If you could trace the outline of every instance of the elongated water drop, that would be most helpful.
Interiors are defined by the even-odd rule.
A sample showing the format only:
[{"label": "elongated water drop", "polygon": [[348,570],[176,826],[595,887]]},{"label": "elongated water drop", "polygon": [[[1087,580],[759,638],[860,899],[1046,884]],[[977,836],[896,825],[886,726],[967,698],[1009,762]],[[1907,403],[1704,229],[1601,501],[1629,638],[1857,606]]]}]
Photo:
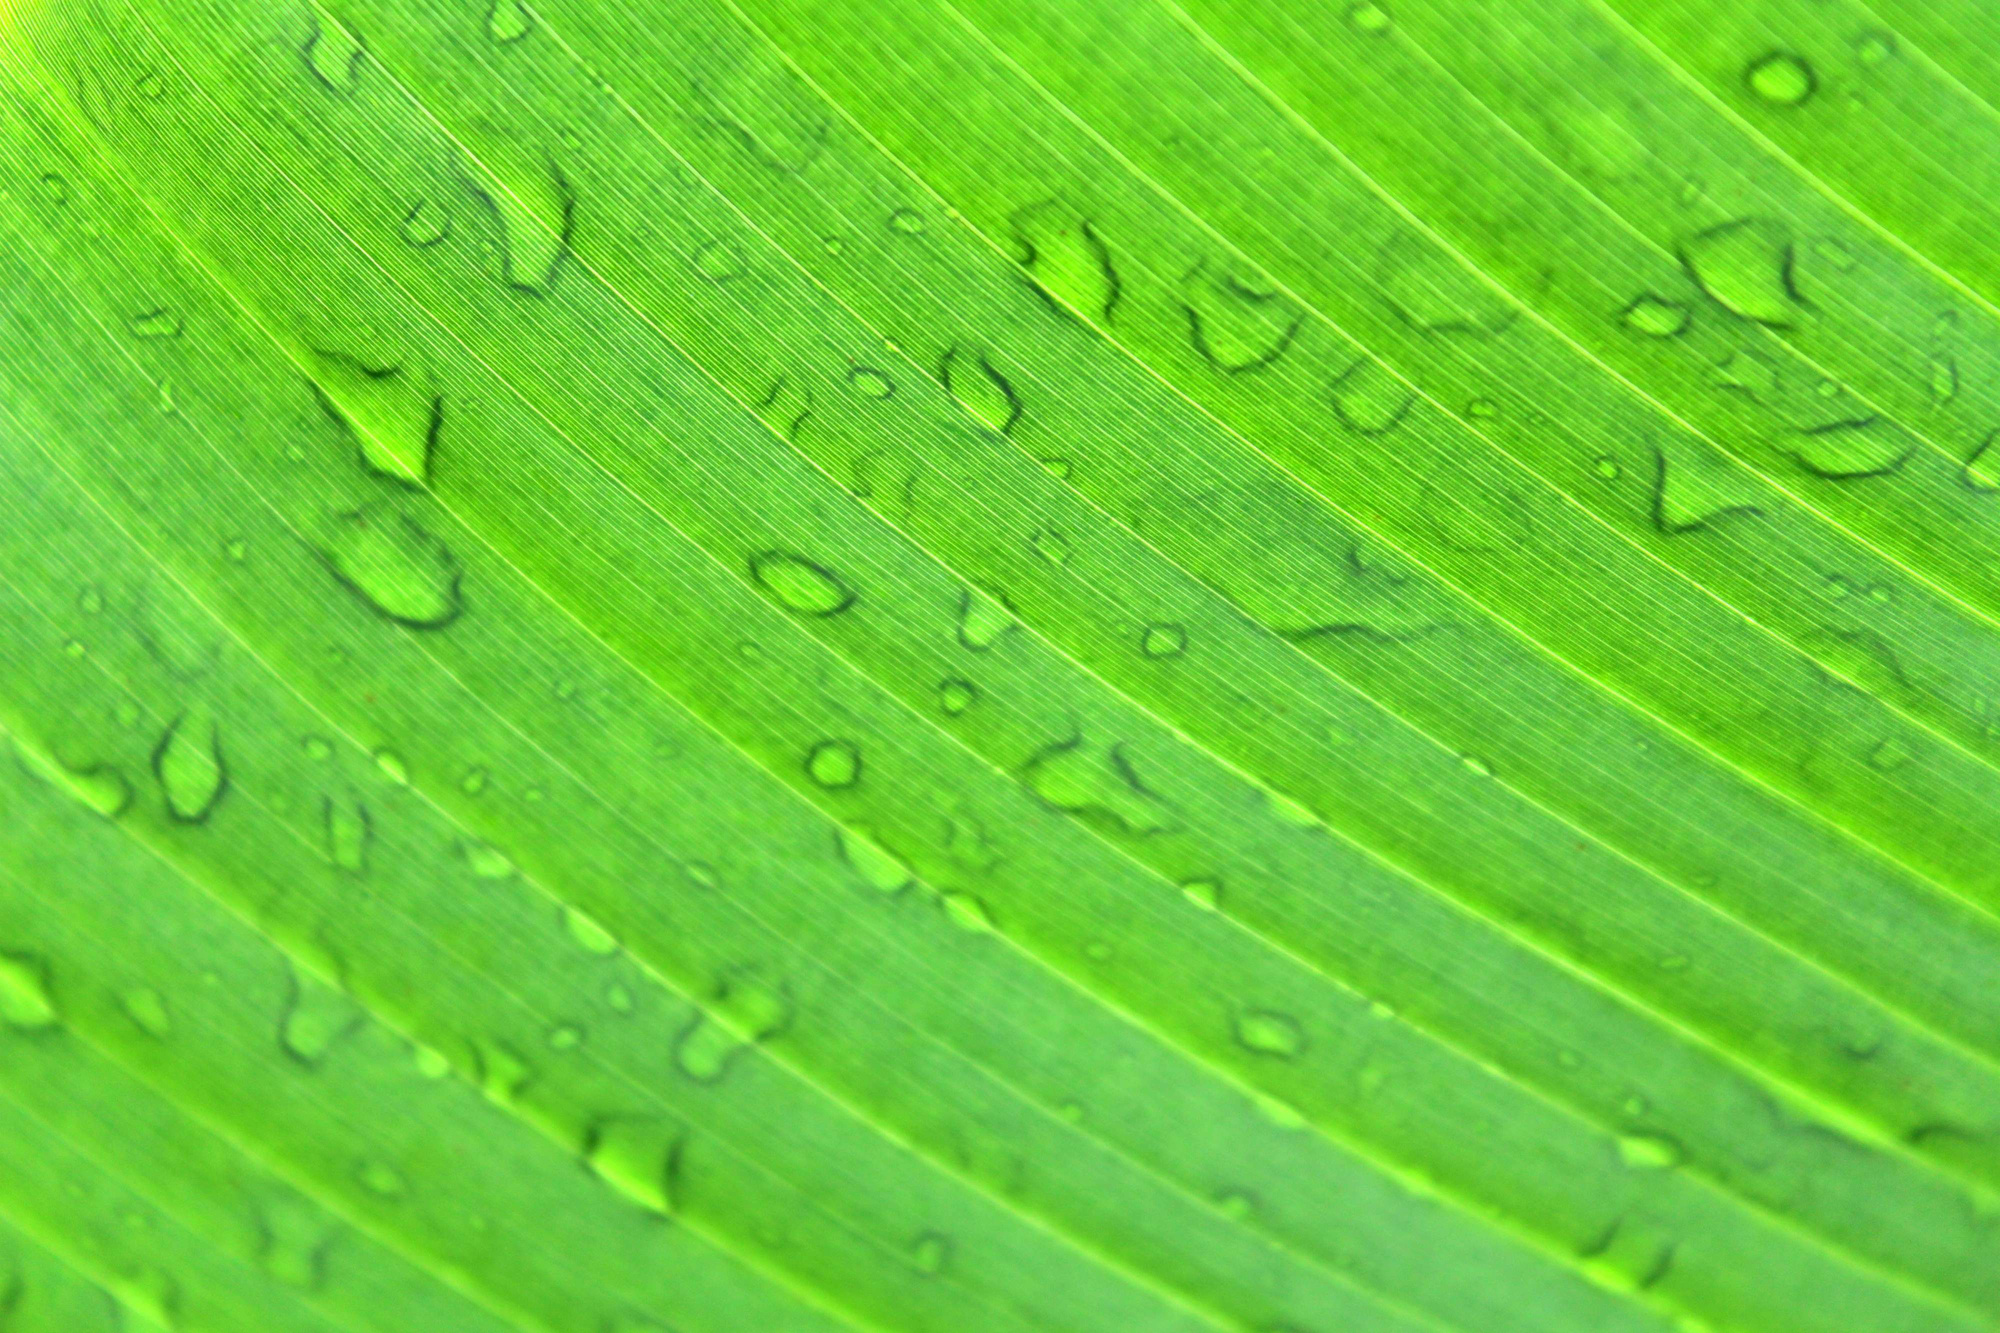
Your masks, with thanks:
[{"label": "elongated water drop", "polygon": [[205,822],[227,790],[227,770],[216,723],[204,714],[185,715],[170,725],[153,754],[153,769],[163,793],[170,817],[185,824]]},{"label": "elongated water drop", "polygon": [[750,570],[755,582],[788,610],[813,617],[829,617],[847,611],[857,600],[855,592],[833,571],[799,554],[781,550],[770,550],[751,557]]},{"label": "elongated water drop", "polygon": [[411,628],[437,629],[450,624],[461,612],[461,567],[447,546],[419,523],[385,501],[376,501],[338,517],[322,555],[338,581],[385,618]]},{"label": "elongated water drop", "polygon": [[41,958],[30,954],[0,951],[0,1024],[25,1033],[53,1028],[59,1022],[59,1014],[50,989],[47,965]]}]

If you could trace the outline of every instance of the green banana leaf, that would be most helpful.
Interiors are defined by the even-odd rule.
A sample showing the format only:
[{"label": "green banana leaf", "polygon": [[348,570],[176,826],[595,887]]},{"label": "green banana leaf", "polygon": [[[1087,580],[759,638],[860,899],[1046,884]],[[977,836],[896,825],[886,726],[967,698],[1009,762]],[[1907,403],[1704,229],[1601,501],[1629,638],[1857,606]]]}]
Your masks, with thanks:
[{"label": "green banana leaf", "polygon": [[767,1333],[1944,1333],[2000,1326],[2000,17],[1972,0],[0,0],[0,1328],[9,1333]]}]

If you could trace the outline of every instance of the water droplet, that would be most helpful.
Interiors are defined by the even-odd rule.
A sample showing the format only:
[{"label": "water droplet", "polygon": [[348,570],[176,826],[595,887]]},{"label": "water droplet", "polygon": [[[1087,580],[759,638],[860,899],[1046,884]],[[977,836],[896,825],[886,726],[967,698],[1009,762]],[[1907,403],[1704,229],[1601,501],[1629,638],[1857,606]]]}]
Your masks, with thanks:
[{"label": "water droplet", "polygon": [[534,1076],[532,1068],[515,1049],[503,1041],[487,1039],[475,1042],[473,1048],[477,1063],[478,1083],[483,1094],[498,1105],[509,1107],[515,1105]]},{"label": "water droplet", "polygon": [[479,840],[468,838],[460,842],[460,851],[475,877],[488,880],[506,879],[515,873],[514,863],[503,853],[492,845]]},{"label": "water droplet", "polygon": [[1252,1092],[1251,1097],[1253,1106],[1259,1115],[1274,1126],[1287,1131],[1296,1132],[1308,1128],[1311,1122],[1298,1108],[1283,1100],[1269,1095]]},{"label": "water droplet", "polygon": [[1678,1143],[1663,1136],[1637,1134],[1618,1136],[1617,1149],[1621,1163],[1630,1170],[1649,1171],[1670,1169],[1681,1164],[1683,1153]]},{"label": "water droplet", "polygon": [[1068,539],[1060,532],[1052,528],[1037,529],[1030,539],[1030,547],[1042,558],[1056,565],[1066,564],[1071,557],[1071,548]]},{"label": "water droplet", "polygon": [[837,256],[843,253],[845,245],[844,239],[836,235],[828,235],[822,239],[823,246],[829,255]]},{"label": "water droplet", "polygon": [[1091,222],[1060,201],[1052,198],[1016,211],[1009,219],[1021,262],[1028,270],[1041,294],[1060,311],[1074,311],[1089,319],[1110,322],[1121,296],[1121,283],[1108,246]]},{"label": "water droplet", "polygon": [[1227,1190],[1215,1195],[1214,1202],[1216,1209],[1226,1218],[1233,1221],[1244,1221],[1254,1212],[1254,1199],[1243,1191]]},{"label": "water droplet", "polygon": [[1140,645],[1143,654],[1149,658],[1160,659],[1179,657],[1185,652],[1188,640],[1187,632],[1183,626],[1173,623],[1155,623],[1146,627],[1141,634]]},{"label": "water droplet", "polygon": [[93,585],[86,585],[79,594],[77,600],[78,609],[85,615],[95,615],[101,613],[104,607],[104,600],[100,589]]},{"label": "water droplet", "polygon": [[401,1173],[387,1163],[372,1160],[362,1163],[357,1169],[356,1178],[363,1188],[381,1197],[390,1198],[400,1197],[407,1192],[407,1183]]},{"label": "water droplet", "polygon": [[1313,829],[1319,827],[1320,821],[1311,808],[1302,801],[1275,790],[1266,790],[1264,796],[1273,814],[1279,821],[1295,827]]},{"label": "water droplet", "polygon": [[313,5],[314,30],[303,51],[310,71],[328,90],[344,97],[356,90],[363,49],[357,37],[326,12],[316,1]]},{"label": "water droplet", "polygon": [[165,307],[156,307],[132,315],[128,321],[128,329],[135,338],[150,340],[178,338],[184,330],[183,320],[175,311]]},{"label": "water droplet", "polygon": [[115,818],[124,812],[131,800],[131,788],[116,767],[102,764],[72,767],[17,732],[12,737],[17,757],[28,773],[50,783],[102,817]]},{"label": "water droplet", "polygon": [[1010,381],[999,372],[985,355],[954,346],[945,356],[940,373],[948,392],[973,417],[991,429],[1003,433],[1010,431],[1022,415],[1022,406]]},{"label": "water droplet", "polygon": [[1473,399],[1467,405],[1465,411],[1467,417],[1475,421],[1492,420],[1499,415],[1499,406],[1494,400],[1482,397]]},{"label": "water droplet", "polygon": [[1140,779],[1127,748],[1121,744],[1092,745],[1079,736],[1044,747],[1030,758],[1022,771],[1022,779],[1040,799],[1059,810],[1083,817],[1121,833],[1142,835],[1163,832],[1171,822],[1164,804]]},{"label": "water droplet", "polygon": [[837,843],[842,858],[873,888],[884,893],[896,893],[908,885],[914,877],[903,863],[866,833],[845,827],[837,829]]},{"label": "water droplet", "polygon": [[1778,371],[1770,361],[1755,352],[1740,349],[1733,352],[1713,369],[1710,376],[1711,382],[1719,387],[1743,392],[1754,398],[1767,397],[1776,391],[1779,383]]},{"label": "water droplet", "polygon": [[1608,481],[1618,479],[1622,474],[1622,468],[1616,459],[1610,455],[1599,455],[1594,463],[1593,469],[1600,478]]},{"label": "water droplet", "polygon": [[1228,375],[1251,373],[1268,367],[1285,354],[1303,321],[1303,310],[1262,278],[1227,272],[1203,264],[1190,272],[1182,282],[1180,297],[1193,347],[1210,365]]},{"label": "water droplet", "polygon": [[571,939],[586,952],[599,957],[615,956],[619,949],[618,940],[608,929],[580,909],[567,905],[561,910],[564,927]]},{"label": "water droplet", "polygon": [[1287,1015],[1268,1010],[1249,1010],[1240,1014],[1235,1021],[1235,1033],[1239,1042],[1249,1050],[1258,1054],[1284,1059],[1294,1058],[1304,1050],[1305,1040],[1303,1032],[1296,1020]]},{"label": "water droplet", "polygon": [[1500,290],[1481,278],[1479,273],[1414,231],[1399,230],[1382,246],[1377,263],[1379,287],[1398,317],[1417,331],[1432,335],[1490,336],[1512,324],[1520,309]]},{"label": "water droplet", "polygon": [[957,631],[958,640],[964,647],[981,652],[989,650],[1002,635],[1016,627],[1016,621],[1011,609],[1003,599],[969,587],[962,596]]},{"label": "water droplet", "polygon": [[748,974],[738,974],[723,981],[712,1000],[682,1032],[675,1046],[675,1062],[684,1074],[698,1082],[717,1082],[743,1049],[779,1033],[790,1020],[790,1002],[783,993]]},{"label": "water droplet", "polygon": [[153,771],[163,793],[169,815],[180,823],[199,823],[206,820],[227,791],[228,779],[216,723],[205,715],[187,715],[171,723],[151,757]]},{"label": "water droplet", "polygon": [[281,1283],[304,1290],[317,1289],[324,1280],[326,1256],[332,1237],[332,1227],[326,1215],[297,1197],[288,1194],[271,1199],[258,1209],[258,1252],[261,1265]]},{"label": "water droplet", "polygon": [[1979,491],[2000,491],[2000,451],[1995,448],[1996,440],[2000,440],[2000,428],[1988,433],[1962,466],[1961,481],[1967,488]]},{"label": "water droplet", "polygon": [[846,375],[846,381],[850,390],[863,397],[880,400],[890,398],[895,393],[895,384],[885,373],[873,367],[857,365],[850,368]]},{"label": "water droplet", "polygon": [[1183,894],[1189,902],[1199,909],[1210,912],[1219,911],[1222,895],[1222,887],[1219,881],[1211,878],[1198,878],[1184,882],[1181,887]]},{"label": "water droplet", "polygon": [[917,235],[925,232],[927,224],[924,216],[914,208],[902,207],[889,214],[888,225],[891,230],[904,235]]},{"label": "water droplet", "polygon": [[484,792],[489,784],[489,774],[484,768],[476,766],[467,770],[460,780],[460,788],[465,794],[476,796]]},{"label": "water droplet", "polygon": [[1793,456],[1805,470],[1825,480],[1847,481],[1889,475],[1899,470],[1917,448],[1915,442],[1884,419],[1872,417],[1850,420],[1839,420],[1801,432]]},{"label": "water droplet", "polygon": [[693,255],[693,266],[698,274],[709,281],[720,283],[727,282],[741,276],[745,269],[745,262],[741,253],[733,243],[725,239],[716,239],[703,244]]},{"label": "water droplet", "polygon": [[1933,357],[1930,368],[1929,388],[1933,405],[1942,405],[1955,397],[1959,387],[1959,379],[1956,361],[1952,357],[1940,355]]},{"label": "water droplet", "polygon": [[947,715],[956,716],[961,714],[977,700],[978,694],[976,687],[970,682],[959,678],[948,678],[939,684],[939,705]]},{"label": "water droplet", "polygon": [[402,514],[385,501],[377,501],[337,517],[331,539],[322,554],[336,580],[385,618],[411,628],[436,629],[450,624],[462,612],[461,567],[446,545],[414,519]]},{"label": "water droplet", "polygon": [[1478,756],[1469,754],[1461,756],[1461,763],[1470,772],[1477,776],[1484,778],[1491,778],[1494,774],[1494,770],[1490,762]]},{"label": "water droplet", "polygon": [[1896,737],[1891,737],[1880,742],[1869,754],[1868,762],[1871,767],[1883,772],[1892,772],[1907,765],[1914,756],[1914,752],[1906,742]]},{"label": "water droplet", "polygon": [[1726,519],[1758,516],[1762,512],[1754,502],[1762,497],[1752,478],[1720,458],[1705,452],[1690,451],[1670,461],[1665,452],[1655,452],[1653,519],[1656,529],[1669,537],[1711,530]]},{"label": "water droplet", "polygon": [[1864,66],[1874,66],[1882,64],[1895,56],[1897,48],[1893,33],[1879,32],[1864,33],[1856,43],[1856,53],[1859,60]]},{"label": "water droplet", "polygon": [[161,993],[151,987],[137,987],[123,991],[119,997],[121,1009],[135,1026],[148,1035],[163,1040],[171,1034],[172,1022],[167,1001]]},{"label": "water droplet", "polygon": [[54,1027],[60,1019],[50,988],[46,962],[34,955],[0,951],[0,1023],[19,1031],[40,1031]]},{"label": "water droplet", "polygon": [[1391,19],[1388,13],[1379,5],[1366,0],[1348,6],[1346,17],[1349,24],[1359,31],[1373,35],[1387,32],[1391,26]]},{"label": "water droplet", "polygon": [[450,1074],[452,1067],[449,1060],[442,1052],[427,1046],[417,1046],[414,1051],[413,1059],[415,1068],[420,1077],[433,1081],[443,1079]]},{"label": "water droplet", "polygon": [[[586,1131],[584,1158],[594,1175],[638,1207],[661,1217],[672,1216],[676,1210],[683,1140],[673,1128],[647,1119],[632,1117],[613,1117],[593,1123]],[[642,1328],[667,1333],[662,1325],[633,1323],[634,1333]]]},{"label": "water droplet", "polygon": [[1374,358],[1363,356],[1332,382],[1331,397],[1337,418],[1349,430],[1369,436],[1385,433],[1399,424],[1414,402],[1414,390]]},{"label": "water droplet", "polygon": [[491,212],[501,230],[502,277],[510,288],[534,297],[547,293],[568,250],[574,218],[574,198],[568,182],[550,158],[544,157],[519,159],[521,165],[504,180],[482,168],[480,182],[472,190]]},{"label": "water droplet", "polygon": [[515,42],[526,36],[532,29],[533,23],[532,15],[519,0],[493,0],[487,26],[490,37],[497,43],[506,44]]},{"label": "water droplet", "polygon": [[44,198],[59,207],[66,205],[70,198],[70,188],[67,179],[58,173],[50,172],[42,175],[39,180],[39,185]]},{"label": "water droplet", "polygon": [[818,742],[808,752],[805,763],[806,771],[813,781],[822,787],[836,789],[853,786],[859,781],[862,771],[862,762],[859,748],[851,741],[835,739]]},{"label": "water droplet", "polygon": [[326,854],[330,862],[338,868],[354,874],[366,873],[372,837],[372,823],[368,810],[353,797],[328,795],[322,798],[322,815]]},{"label": "water droplet", "polygon": [[1643,335],[1662,338],[1674,336],[1685,330],[1690,320],[1687,306],[1649,294],[1637,298],[1624,309],[1621,318],[1626,327]]},{"label": "water droplet", "polygon": [[281,1046],[290,1057],[309,1067],[317,1067],[337,1043],[361,1027],[365,1020],[358,1006],[344,994],[314,976],[294,970],[290,975],[290,988],[279,1026]]},{"label": "water droplet", "polygon": [[307,757],[317,762],[324,762],[330,759],[335,751],[333,745],[325,738],[315,735],[308,735],[301,739],[301,748]]},{"label": "water droplet", "polygon": [[1791,107],[1799,105],[1811,98],[1817,89],[1817,78],[1810,65],[1799,56],[1784,51],[1773,51],[1757,57],[1746,66],[1744,76],[1746,85],[1757,98],[1773,106]]},{"label": "water droplet", "polygon": [[847,610],[856,602],[856,594],[831,570],[800,555],[780,550],[771,550],[752,556],[749,569],[755,582],[787,609],[800,614],[818,617],[834,616]]},{"label": "water droplet", "polygon": [[409,209],[400,223],[399,234],[405,243],[415,248],[427,248],[440,243],[451,234],[451,224],[449,216],[443,207],[430,200],[420,198]]},{"label": "water droplet", "polygon": [[622,1015],[629,1015],[634,1011],[635,1001],[632,992],[622,984],[614,983],[605,990],[605,1003],[611,1010]]},{"label": "water droplet", "polygon": [[962,930],[977,934],[998,934],[997,924],[984,902],[976,895],[960,891],[952,891],[941,894],[939,902],[948,919]]},{"label": "water droplet", "polygon": [[1800,306],[1791,283],[1792,248],[1780,225],[1756,219],[1743,219],[1708,229],[1681,243],[1680,256],[1702,290],[1726,309],[1740,317],[1777,327],[1788,327]]},{"label": "water droplet", "polygon": [[314,386],[326,411],[354,435],[362,465],[375,473],[417,486],[425,486],[445,421],[445,400],[429,376],[398,363],[379,364],[342,353],[315,348],[313,366]]},{"label": "water droplet", "polygon": [[373,752],[372,757],[379,771],[392,783],[398,786],[408,786],[410,779],[408,767],[398,752],[388,746],[379,747]]},{"label": "water droplet", "polygon": [[584,1030],[579,1026],[572,1024],[564,1024],[551,1029],[547,1037],[548,1046],[559,1052],[566,1052],[580,1048],[586,1037]]},{"label": "water droplet", "polygon": [[926,1275],[935,1275],[943,1271],[950,1258],[952,1246],[948,1237],[936,1232],[926,1232],[917,1238],[911,1248],[911,1262],[918,1271]]}]

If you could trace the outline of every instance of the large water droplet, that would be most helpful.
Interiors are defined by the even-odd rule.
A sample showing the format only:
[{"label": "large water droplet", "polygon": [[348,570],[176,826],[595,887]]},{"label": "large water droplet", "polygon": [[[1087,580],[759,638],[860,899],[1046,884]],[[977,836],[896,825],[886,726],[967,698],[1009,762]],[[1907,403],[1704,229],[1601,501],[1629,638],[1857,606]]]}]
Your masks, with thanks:
[{"label": "large water droplet", "polygon": [[1773,106],[1790,107],[1799,105],[1811,98],[1817,89],[1817,77],[1808,62],[1793,53],[1773,50],[1747,63],[1744,73],[1745,86],[1760,100]]},{"label": "large water droplet", "polygon": [[384,617],[408,627],[434,629],[450,624],[462,612],[460,565],[446,545],[415,520],[383,500],[338,516],[322,556],[337,579]]},{"label": "large water droplet", "polygon": [[551,159],[528,160],[505,179],[486,170],[474,191],[490,209],[502,229],[502,275],[509,286],[528,295],[546,294],[568,249],[574,221],[575,200],[568,182]]},{"label": "large water droplet", "polygon": [[1331,396],[1337,417],[1348,429],[1364,435],[1378,435],[1393,429],[1402,419],[1414,402],[1414,391],[1373,357],[1362,356],[1333,382]]},{"label": "large water droplet", "polygon": [[1205,265],[1196,268],[1183,280],[1180,296],[1194,350],[1218,370],[1231,375],[1257,371],[1272,364],[1287,351],[1305,316],[1302,309],[1260,277],[1245,276]]},{"label": "large water droplet", "polygon": [[1023,262],[1043,294],[1058,310],[1073,311],[1091,320],[1109,322],[1121,297],[1121,284],[1108,247],[1091,222],[1060,201],[1051,199],[1016,211],[1009,221]]},{"label": "large water droplet", "polygon": [[26,771],[58,788],[93,812],[105,818],[116,818],[130,805],[131,788],[119,771],[110,765],[100,764],[72,767],[19,733],[13,733],[12,739],[16,755]]},{"label": "large water droplet", "polygon": [[444,422],[444,399],[428,376],[396,363],[378,364],[342,353],[317,348],[314,352],[314,384],[330,414],[355,434],[362,463],[373,472],[415,485],[425,485]]},{"label": "large water droplet", "polygon": [[1652,517],[1656,529],[1668,537],[1709,530],[1726,519],[1761,516],[1758,503],[1762,497],[1753,480],[1742,469],[1704,451],[1689,449],[1670,458],[1663,450],[1655,453],[1654,490]]},{"label": "large water droplet", "polygon": [[1010,381],[997,370],[985,355],[955,346],[945,356],[940,370],[944,384],[955,400],[974,418],[993,430],[1005,433],[1014,427],[1022,413],[1021,403]]},{"label": "large water droplet", "polygon": [[1143,835],[1161,832],[1172,823],[1163,802],[1142,783],[1126,747],[1117,743],[1106,746],[1090,745],[1080,736],[1046,747],[1032,756],[1023,770],[1022,779],[1040,799],[1059,810],[1091,819],[1118,832]]},{"label": "large water droplet", "polygon": [[851,787],[859,781],[862,773],[862,759],[859,749],[853,742],[841,739],[820,741],[812,746],[806,758],[806,771],[813,781],[822,787],[833,789]]},{"label": "large water droplet", "polygon": [[742,1050],[779,1033],[790,1019],[790,1004],[783,992],[744,972],[725,979],[711,1002],[684,1029],[675,1047],[675,1062],[683,1073],[698,1082],[717,1082]]},{"label": "large water droplet", "polygon": [[1240,1043],[1252,1052],[1283,1059],[1294,1058],[1303,1051],[1305,1044],[1304,1033],[1297,1021],[1288,1015],[1269,1010],[1249,1010],[1240,1014],[1235,1021],[1235,1033]]},{"label": "large water droplet", "polygon": [[174,820],[185,823],[198,823],[207,819],[227,790],[227,771],[216,723],[205,714],[189,714],[171,724],[153,753],[153,771],[165,797],[167,810]]},{"label": "large water droplet", "polygon": [[1917,449],[1916,441],[1882,418],[1871,416],[1852,420],[1835,421],[1800,432],[1793,454],[1803,469],[1820,478],[1835,481],[1853,481],[1887,476],[1899,471]]},{"label": "large water droplet", "polygon": [[54,1027],[59,1022],[59,1013],[50,989],[47,965],[41,958],[28,954],[0,951],[0,1024],[21,1031],[39,1031]]},{"label": "large water droplet", "polygon": [[329,90],[342,96],[351,94],[357,87],[360,61],[363,49],[357,36],[334,19],[316,0],[313,6],[314,29],[303,52],[310,72]]},{"label": "large water droplet", "polygon": [[1782,225],[1758,219],[1742,219],[1710,228],[1681,243],[1681,259],[1702,290],[1729,311],[1744,318],[1776,327],[1788,327],[1803,307],[1792,285],[1792,246]]},{"label": "large water droplet", "polygon": [[980,652],[989,650],[1002,635],[1015,628],[1017,622],[1010,607],[1000,598],[969,587],[962,595],[957,632],[958,641],[965,647]]},{"label": "large water droplet", "polygon": [[673,1127],[641,1118],[617,1117],[593,1123],[586,1131],[583,1156],[593,1173],[617,1192],[647,1211],[665,1217],[676,1212],[680,1161],[684,1141]]},{"label": "large water droplet", "polygon": [[781,550],[771,550],[754,555],[750,562],[750,571],[755,582],[787,609],[803,615],[827,617],[846,611],[858,600],[855,592],[833,571],[801,555]]},{"label": "large water droplet", "polygon": [[836,833],[841,857],[872,887],[884,893],[895,893],[908,885],[913,877],[909,869],[897,858],[867,834],[858,830],[842,827]]}]

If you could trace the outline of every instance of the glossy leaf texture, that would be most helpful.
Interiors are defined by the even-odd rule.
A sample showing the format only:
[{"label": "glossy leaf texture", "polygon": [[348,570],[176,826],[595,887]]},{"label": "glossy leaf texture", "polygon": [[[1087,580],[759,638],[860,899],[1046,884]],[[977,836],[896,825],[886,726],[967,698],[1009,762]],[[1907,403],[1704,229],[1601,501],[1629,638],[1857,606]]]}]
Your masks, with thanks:
[{"label": "glossy leaf texture", "polygon": [[2000,1327],[2000,163],[2000,21],[1974,0],[669,0],[0,0],[0,1329],[401,1333],[1044,1333],[1952,1333]]}]

